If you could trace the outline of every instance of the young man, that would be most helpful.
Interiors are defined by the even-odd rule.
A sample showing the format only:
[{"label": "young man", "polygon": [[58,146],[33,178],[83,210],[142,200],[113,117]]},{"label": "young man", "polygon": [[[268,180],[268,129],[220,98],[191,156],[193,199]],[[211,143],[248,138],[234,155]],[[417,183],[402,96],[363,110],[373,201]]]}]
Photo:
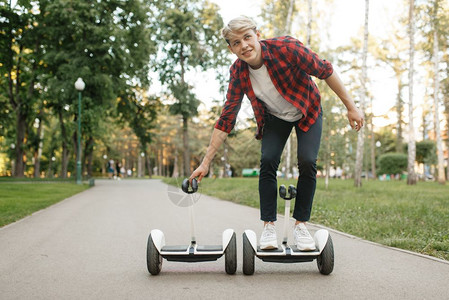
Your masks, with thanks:
[{"label": "young man", "polygon": [[295,128],[297,139],[297,153],[299,173],[296,201],[293,216],[296,220],[294,231],[294,236],[297,247],[301,250],[315,250],[315,243],[305,225],[310,218],[312,204],[316,186],[316,163],[320,142],[322,127],[322,116],[319,91],[311,76],[324,79],[330,88],[336,93],[348,110],[348,119],[352,128],[358,131],[363,125],[363,115],[357,108],[330,63],[322,59],[296,39],[288,36],[264,40],[260,40],[260,34],[252,20],[246,17],[239,17],[230,21],[222,31],[222,35],[228,43],[228,49],[238,57],[230,69],[231,75],[225,104],[220,117],[215,126],[207,152],[201,164],[190,176],[190,180],[197,177],[199,182],[207,174],[214,155],[234,126],[244,94],[248,97],[251,103],[257,123],[256,139],[262,139],[259,185],[261,220],[265,223],[260,242],[261,249],[274,249],[278,247],[274,224],[277,214],[277,183],[276,174],[283,149],[292,129]]}]

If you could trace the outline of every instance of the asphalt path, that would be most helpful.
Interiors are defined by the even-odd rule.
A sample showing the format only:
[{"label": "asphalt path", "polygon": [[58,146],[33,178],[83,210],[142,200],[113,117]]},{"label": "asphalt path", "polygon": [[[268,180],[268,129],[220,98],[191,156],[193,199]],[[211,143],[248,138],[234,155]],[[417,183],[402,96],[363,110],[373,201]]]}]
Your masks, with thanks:
[{"label": "asphalt path", "polygon": [[[253,229],[259,237],[262,229],[258,210],[203,195],[199,196],[194,208],[197,240],[199,244],[220,244],[222,233],[226,228],[232,228],[237,232],[238,267],[236,275],[225,274],[224,257],[214,262],[191,263],[169,262],[164,260],[161,273],[155,277],[149,274],[146,267],[146,249],[148,236],[152,228],[164,231],[167,245],[188,244],[190,236],[188,209],[173,204],[173,189],[158,180],[97,180],[94,187],[13,224],[0,228],[0,299],[253,299],[271,298],[304,299],[449,299],[449,263],[444,261],[371,243],[336,231],[331,231],[335,252],[335,265],[333,273],[328,276],[320,275],[315,262],[290,264],[266,263],[256,259],[255,274],[250,276],[242,275],[242,234],[245,229]],[[281,234],[283,218],[279,215],[277,227],[279,240]],[[310,226],[312,234],[319,226]]]}]

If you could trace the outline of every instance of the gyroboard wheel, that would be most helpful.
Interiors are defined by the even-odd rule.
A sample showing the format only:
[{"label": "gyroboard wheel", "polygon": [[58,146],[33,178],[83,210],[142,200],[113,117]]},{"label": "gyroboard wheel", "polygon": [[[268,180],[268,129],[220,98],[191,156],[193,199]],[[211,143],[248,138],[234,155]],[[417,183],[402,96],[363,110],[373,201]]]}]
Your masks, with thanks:
[{"label": "gyroboard wheel", "polygon": [[246,275],[253,275],[255,270],[255,252],[253,248],[250,243],[249,239],[247,238],[246,233],[243,233],[243,273]]},{"label": "gyroboard wheel", "polygon": [[236,236],[234,232],[229,243],[225,251],[225,267],[226,273],[231,275],[236,273],[237,265],[237,257],[236,240]]},{"label": "gyroboard wheel", "polygon": [[317,265],[319,270],[321,274],[325,275],[329,275],[333,270],[334,266],[334,252],[332,240],[330,235],[329,234],[327,242],[323,250],[319,256],[317,258]]},{"label": "gyroboard wheel", "polygon": [[149,272],[153,275],[157,275],[161,272],[163,258],[162,257],[155,246],[151,236],[151,234],[150,234],[148,239],[147,250],[147,267]]}]

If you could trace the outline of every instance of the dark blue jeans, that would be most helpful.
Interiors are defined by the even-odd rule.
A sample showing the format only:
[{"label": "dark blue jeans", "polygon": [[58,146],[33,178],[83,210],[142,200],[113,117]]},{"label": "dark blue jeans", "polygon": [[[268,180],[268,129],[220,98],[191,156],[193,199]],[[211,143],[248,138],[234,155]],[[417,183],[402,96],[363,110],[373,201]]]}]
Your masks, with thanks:
[{"label": "dark blue jeans", "polygon": [[260,208],[261,212],[261,220],[269,222],[277,220],[277,181],[276,174],[284,147],[293,127],[295,128],[297,140],[297,154],[299,174],[297,185],[297,193],[293,215],[294,218],[299,221],[308,221],[310,218],[314,194],[316,187],[316,176],[317,172],[316,163],[320,144],[322,128],[322,114],[321,112],[316,122],[307,132],[301,131],[297,125],[297,122],[287,122],[269,114],[265,121],[262,142],[259,183]]}]

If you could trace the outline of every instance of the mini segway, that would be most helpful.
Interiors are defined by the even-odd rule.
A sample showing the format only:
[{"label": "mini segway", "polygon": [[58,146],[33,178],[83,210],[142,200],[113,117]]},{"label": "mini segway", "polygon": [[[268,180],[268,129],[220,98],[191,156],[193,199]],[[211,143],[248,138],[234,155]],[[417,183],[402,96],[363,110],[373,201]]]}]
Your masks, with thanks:
[{"label": "mini segway", "polygon": [[290,200],[296,197],[296,188],[292,185],[288,186],[288,195],[286,188],[283,184],[279,189],[279,194],[285,201],[285,211],[284,234],[282,245],[278,245],[278,249],[266,250],[262,250],[257,245],[257,238],[255,232],[251,230],[246,230],[243,234],[243,272],[246,276],[254,274],[255,268],[255,256],[263,261],[267,262],[290,263],[309,262],[316,259],[318,268],[321,274],[328,275],[333,271],[334,263],[334,253],[332,240],[328,231],[324,229],[318,230],[314,235],[315,244],[317,249],[312,251],[300,251],[296,245],[288,245],[287,231],[288,227],[290,211]]},{"label": "mini segway", "polygon": [[[161,270],[163,260],[181,262],[195,262],[214,261],[225,254],[225,270],[227,274],[235,274],[237,267],[236,235],[233,229],[226,229],[222,235],[222,245],[204,245],[202,246],[197,244],[194,232],[193,203],[189,206],[190,212],[191,240],[189,245],[181,245],[171,246],[165,245],[165,238],[163,232],[157,229],[151,230],[148,240],[147,247],[147,267],[150,274],[155,275],[159,274]],[[198,189],[197,179],[193,179],[191,187],[189,187],[189,182],[186,178],[182,184],[182,190],[186,193],[190,194],[195,193]]]}]

